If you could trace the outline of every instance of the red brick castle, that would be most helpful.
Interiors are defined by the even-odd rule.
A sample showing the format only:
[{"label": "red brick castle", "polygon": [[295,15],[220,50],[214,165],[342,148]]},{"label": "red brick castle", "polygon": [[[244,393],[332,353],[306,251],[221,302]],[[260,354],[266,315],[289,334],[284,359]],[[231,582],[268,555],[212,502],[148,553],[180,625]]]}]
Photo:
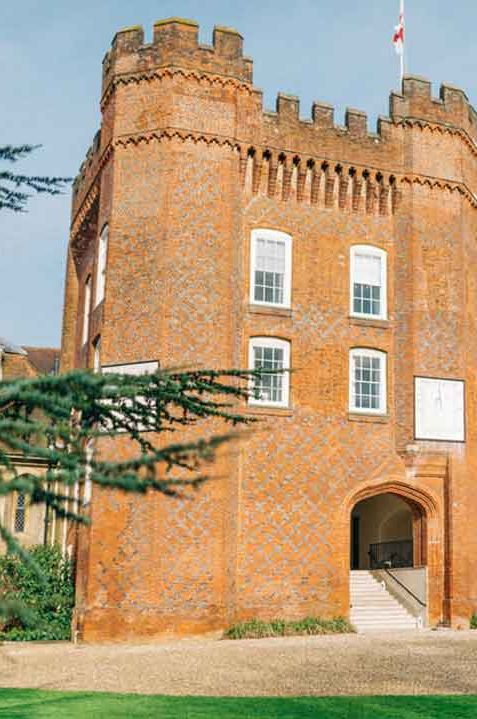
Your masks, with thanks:
[{"label": "red brick castle", "polygon": [[252,60],[243,56],[241,35],[231,28],[215,27],[212,46],[199,45],[197,23],[175,17],[155,24],[152,44],[144,44],[142,27],[131,27],[117,33],[103,63],[102,124],[75,183],[66,283],[61,369],[159,361],[161,366],[242,367],[294,367],[291,376],[265,375],[248,409],[263,418],[262,428],[222,461],[223,481],[210,483],[189,503],[154,495],[146,499],[92,491],[92,525],[79,547],[76,629],[85,640],[141,638],[217,630],[243,618],[345,615],[364,628],[377,620],[371,599],[376,577],[384,582],[400,622],[466,625],[477,606],[477,242],[477,116],[462,90],[443,85],[439,98],[432,97],[428,80],[406,76],[400,94],[391,94],[389,117],[379,119],[377,133],[369,134],[365,113],[348,109],[344,127],[334,125],[332,106],[314,103],[310,119],[300,119],[298,98],[279,94],[275,112],[264,111],[261,91],[252,84]]}]

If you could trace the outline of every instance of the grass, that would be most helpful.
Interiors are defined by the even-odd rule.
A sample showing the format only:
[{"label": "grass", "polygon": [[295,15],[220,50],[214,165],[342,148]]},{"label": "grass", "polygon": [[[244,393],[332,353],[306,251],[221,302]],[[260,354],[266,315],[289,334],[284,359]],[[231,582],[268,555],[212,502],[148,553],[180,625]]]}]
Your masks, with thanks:
[{"label": "grass", "polygon": [[470,629],[477,629],[477,614],[475,613],[471,616],[470,623]]},{"label": "grass", "polygon": [[250,620],[236,624],[224,632],[224,638],[231,639],[250,639],[270,637],[278,637],[298,635],[317,635],[339,633],[349,633],[355,631],[351,624],[345,619],[341,617],[337,617],[330,620],[312,617],[308,617],[304,619],[295,621],[278,619],[267,622],[255,619]]},{"label": "grass", "polygon": [[477,715],[477,696],[346,697],[248,698],[218,697],[180,697],[147,695],[65,692],[24,689],[0,689],[0,718],[16,719],[83,719],[88,716],[97,719],[139,719],[143,718],[164,719],[321,719],[474,719]]}]

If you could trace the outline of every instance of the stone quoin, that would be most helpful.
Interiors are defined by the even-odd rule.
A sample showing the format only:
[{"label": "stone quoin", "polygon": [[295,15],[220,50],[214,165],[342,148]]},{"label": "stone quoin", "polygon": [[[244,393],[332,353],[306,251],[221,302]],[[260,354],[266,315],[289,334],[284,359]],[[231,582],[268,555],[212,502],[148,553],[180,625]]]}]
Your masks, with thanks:
[{"label": "stone quoin", "polygon": [[[66,280],[61,370],[158,360],[161,367],[241,368],[259,362],[294,368],[288,382],[268,376],[247,409],[262,420],[257,429],[219,458],[211,480],[190,501],[151,495],[146,499],[92,488],[92,526],[79,533],[75,632],[85,640],[124,640],[215,631],[246,618],[350,615],[350,569],[370,569],[379,551],[385,565],[425,570],[426,622],[466,626],[477,607],[477,212],[477,116],[462,90],[445,84],[435,99],[427,79],[405,76],[401,93],[391,93],[389,117],[380,117],[376,132],[369,132],[365,113],[348,108],[344,126],[335,125],[332,106],[315,102],[309,119],[301,119],[299,99],[279,93],[275,112],[263,110],[262,93],[252,82],[252,60],[244,56],[242,35],[228,27],[215,27],[212,47],[198,44],[198,23],[174,17],[154,24],[152,43],[145,44],[141,26],[118,31],[103,62],[102,123],[74,184]],[[127,455],[127,440],[119,437],[114,450]]]}]

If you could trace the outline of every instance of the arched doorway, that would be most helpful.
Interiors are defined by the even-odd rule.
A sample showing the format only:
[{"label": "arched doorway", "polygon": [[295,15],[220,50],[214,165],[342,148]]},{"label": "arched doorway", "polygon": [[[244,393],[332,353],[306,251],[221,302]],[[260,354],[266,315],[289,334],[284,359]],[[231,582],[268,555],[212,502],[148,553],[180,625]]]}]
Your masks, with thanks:
[{"label": "arched doorway", "polygon": [[350,567],[354,570],[369,570],[385,568],[402,568],[423,567],[426,563],[426,514],[421,505],[407,498],[391,492],[384,492],[364,499],[355,504],[351,511],[350,552]]},{"label": "arched doorway", "polygon": [[[343,506],[342,522],[343,532],[346,536],[348,599],[350,598],[350,576],[374,570],[352,570],[353,548],[353,521],[356,529],[358,510],[364,507],[364,500],[392,495],[406,503],[412,515],[412,567],[401,569],[375,570],[380,576],[388,575],[389,571],[413,589],[414,593],[425,599],[428,625],[435,625],[448,618],[445,601],[445,531],[443,497],[428,487],[424,487],[420,476],[416,475],[415,482],[410,483],[394,477],[384,481],[376,480],[362,484],[349,493]],[[394,520],[389,517],[389,525],[382,516],[382,532],[388,532]],[[379,516],[379,501],[370,516],[375,522]],[[421,593],[415,582],[421,585],[423,575],[425,579],[425,592]],[[360,517],[358,532],[362,532],[363,518]],[[394,504],[395,508],[402,510],[402,505]],[[361,535],[359,542],[367,541]],[[427,479],[427,474],[422,476]]]},{"label": "arched doorway", "polygon": [[351,510],[350,545],[350,618],[358,630],[389,628],[402,629],[413,629],[424,626],[427,622],[426,520],[426,513],[423,506],[410,498],[391,491],[383,492],[358,498]]}]

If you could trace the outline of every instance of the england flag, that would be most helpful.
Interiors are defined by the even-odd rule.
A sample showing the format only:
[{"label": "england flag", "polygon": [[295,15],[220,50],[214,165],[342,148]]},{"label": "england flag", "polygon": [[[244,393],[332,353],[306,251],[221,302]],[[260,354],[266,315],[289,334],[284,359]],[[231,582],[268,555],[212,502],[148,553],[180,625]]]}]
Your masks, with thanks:
[{"label": "england flag", "polygon": [[403,56],[404,50],[404,0],[401,0],[399,22],[395,29],[393,37],[393,42],[395,50],[398,55]]}]

